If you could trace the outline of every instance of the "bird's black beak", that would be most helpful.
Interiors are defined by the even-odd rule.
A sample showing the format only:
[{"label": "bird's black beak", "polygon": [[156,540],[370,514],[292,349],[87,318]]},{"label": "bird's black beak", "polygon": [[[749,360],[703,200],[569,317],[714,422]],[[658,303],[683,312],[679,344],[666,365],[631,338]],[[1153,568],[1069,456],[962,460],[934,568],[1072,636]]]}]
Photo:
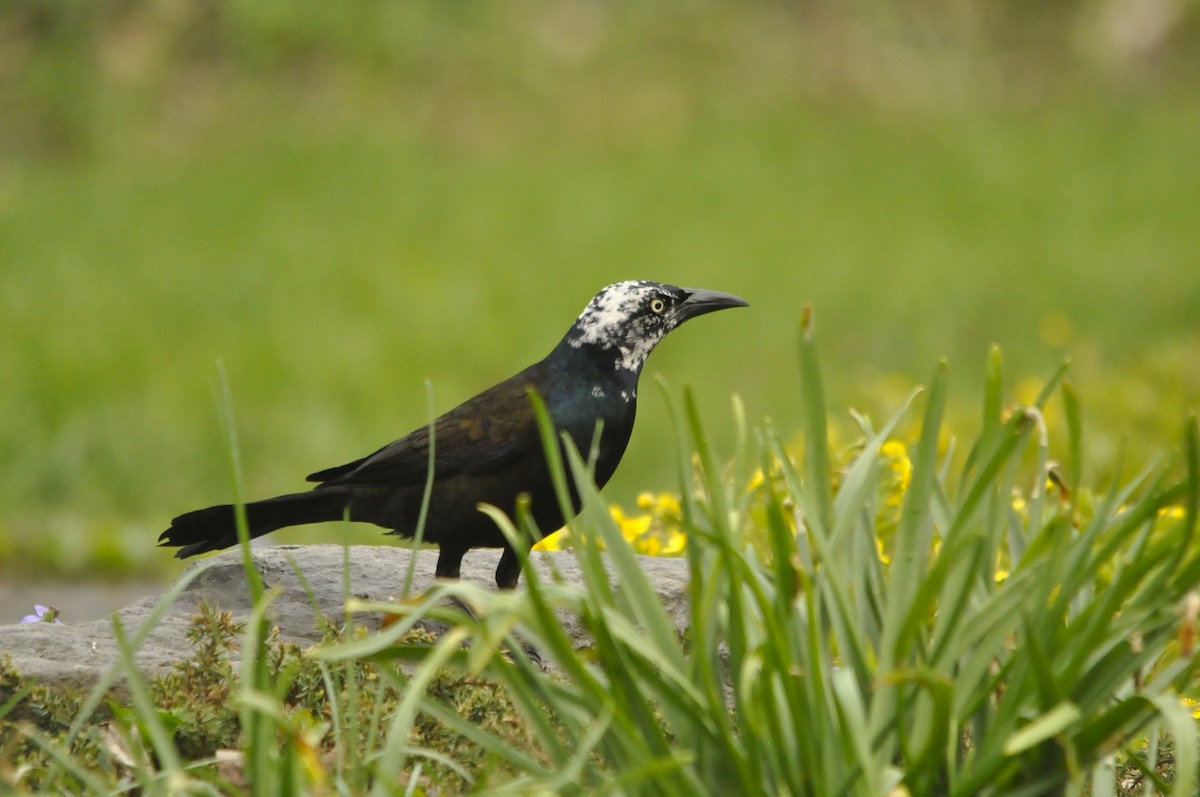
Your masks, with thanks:
[{"label": "bird's black beak", "polygon": [[748,302],[732,294],[708,290],[683,288],[688,295],[682,303],[677,306],[677,313],[681,322],[691,318],[718,310],[736,307],[748,307]]}]

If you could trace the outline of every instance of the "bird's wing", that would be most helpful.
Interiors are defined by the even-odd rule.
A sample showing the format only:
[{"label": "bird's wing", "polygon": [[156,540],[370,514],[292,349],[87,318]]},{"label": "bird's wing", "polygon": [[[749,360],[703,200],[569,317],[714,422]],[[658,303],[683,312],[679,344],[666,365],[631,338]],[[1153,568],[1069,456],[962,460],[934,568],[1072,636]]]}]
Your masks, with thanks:
[{"label": "bird's wing", "polygon": [[[529,380],[525,374],[520,374],[473,398],[437,419],[434,424],[435,479],[462,473],[481,473],[503,466],[531,450],[540,451],[539,437],[526,390]],[[426,479],[430,446],[427,425],[361,459],[308,475],[307,480],[326,486],[353,484],[381,485],[420,484]]]}]

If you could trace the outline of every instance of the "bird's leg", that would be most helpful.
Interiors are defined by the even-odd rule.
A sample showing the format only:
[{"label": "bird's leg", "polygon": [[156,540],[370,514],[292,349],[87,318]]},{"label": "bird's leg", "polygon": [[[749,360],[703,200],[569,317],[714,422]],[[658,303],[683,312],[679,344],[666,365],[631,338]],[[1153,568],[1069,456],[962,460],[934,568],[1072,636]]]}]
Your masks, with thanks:
[{"label": "bird's leg", "polygon": [[[520,560],[512,547],[504,546],[502,554],[496,572],[496,582],[499,588],[503,590],[516,588],[521,571]],[[527,657],[541,669],[545,671],[545,665],[539,652],[532,644],[522,643],[523,650]]]},{"label": "bird's leg", "polygon": [[497,586],[501,589],[515,589],[521,572],[520,561],[515,552],[511,547],[505,545],[495,574]]},{"label": "bird's leg", "polygon": [[[440,552],[435,571],[435,578],[459,580],[460,576],[461,563],[466,551],[443,544],[440,548]],[[446,597],[446,601],[463,612],[463,614],[473,622],[478,622],[478,618],[475,612],[465,601],[454,595]]]},{"label": "bird's leg", "polygon": [[[440,548],[439,556],[435,570],[435,578],[459,580],[461,564],[465,551],[443,544]],[[473,620],[477,619],[475,614],[467,604],[455,596],[449,596],[448,601],[457,607]]]},{"label": "bird's leg", "polygon": [[[496,575],[498,585],[503,589],[515,588],[520,572],[520,563],[515,553],[507,547],[503,551]],[[435,572],[436,578],[458,579],[460,575],[461,561],[466,552],[443,545],[439,557]],[[473,624],[481,621],[474,609],[457,596],[452,595],[445,598],[449,603],[459,609]],[[542,659],[536,648],[529,644],[522,643],[522,648],[526,656],[541,669],[546,669]]]},{"label": "bird's leg", "polygon": [[443,543],[440,547],[439,557],[435,569],[435,577],[439,578],[454,579],[459,579],[462,559],[465,554],[465,550],[457,549]]}]

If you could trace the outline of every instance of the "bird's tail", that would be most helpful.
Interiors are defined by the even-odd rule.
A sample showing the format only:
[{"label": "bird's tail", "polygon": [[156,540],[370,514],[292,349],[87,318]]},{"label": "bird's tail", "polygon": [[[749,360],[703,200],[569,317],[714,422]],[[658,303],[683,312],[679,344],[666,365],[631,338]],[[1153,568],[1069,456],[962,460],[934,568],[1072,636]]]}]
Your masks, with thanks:
[{"label": "bird's tail", "polygon": [[[283,527],[343,519],[353,496],[349,489],[330,488],[286,495],[245,504],[247,524],[250,538],[257,538]],[[235,509],[233,505],[224,504],[193,511],[174,518],[170,527],[159,536],[161,546],[180,547],[175,557],[183,559],[202,553],[232,547],[238,543]]]}]

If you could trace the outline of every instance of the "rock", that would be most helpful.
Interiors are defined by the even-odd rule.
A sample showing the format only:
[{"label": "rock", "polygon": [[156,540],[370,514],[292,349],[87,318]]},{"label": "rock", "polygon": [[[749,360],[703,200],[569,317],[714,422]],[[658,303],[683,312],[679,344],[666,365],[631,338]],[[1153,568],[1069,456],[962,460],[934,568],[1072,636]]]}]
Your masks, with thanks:
[{"label": "rock", "polygon": [[[322,639],[309,591],[324,615],[339,620],[343,611],[345,547],[332,545],[274,546],[253,549],[254,561],[267,586],[280,589],[268,612],[282,639],[308,646]],[[45,685],[89,687],[119,660],[112,618],[80,623],[0,625],[0,656],[9,655],[17,672]],[[185,634],[201,600],[232,612],[239,621],[249,618],[251,605],[243,571],[241,550],[230,550],[211,557],[209,568],[193,581],[147,630],[135,654],[136,667],[148,677],[168,672],[172,664],[192,651]],[[371,600],[392,600],[401,588],[412,551],[389,546],[357,546],[349,549],[350,594]],[[680,632],[687,626],[688,563],[682,559],[642,557],[640,562]],[[547,576],[556,568],[568,583],[583,584],[576,556],[570,552],[534,552],[532,565]],[[499,556],[499,550],[476,550],[464,559],[461,578],[494,588],[494,572]],[[151,596],[115,613],[129,639],[135,638],[147,624],[161,598]],[[422,589],[433,582],[437,551],[417,551],[413,588]],[[581,628],[566,615],[559,615],[578,649],[591,644]]]}]

